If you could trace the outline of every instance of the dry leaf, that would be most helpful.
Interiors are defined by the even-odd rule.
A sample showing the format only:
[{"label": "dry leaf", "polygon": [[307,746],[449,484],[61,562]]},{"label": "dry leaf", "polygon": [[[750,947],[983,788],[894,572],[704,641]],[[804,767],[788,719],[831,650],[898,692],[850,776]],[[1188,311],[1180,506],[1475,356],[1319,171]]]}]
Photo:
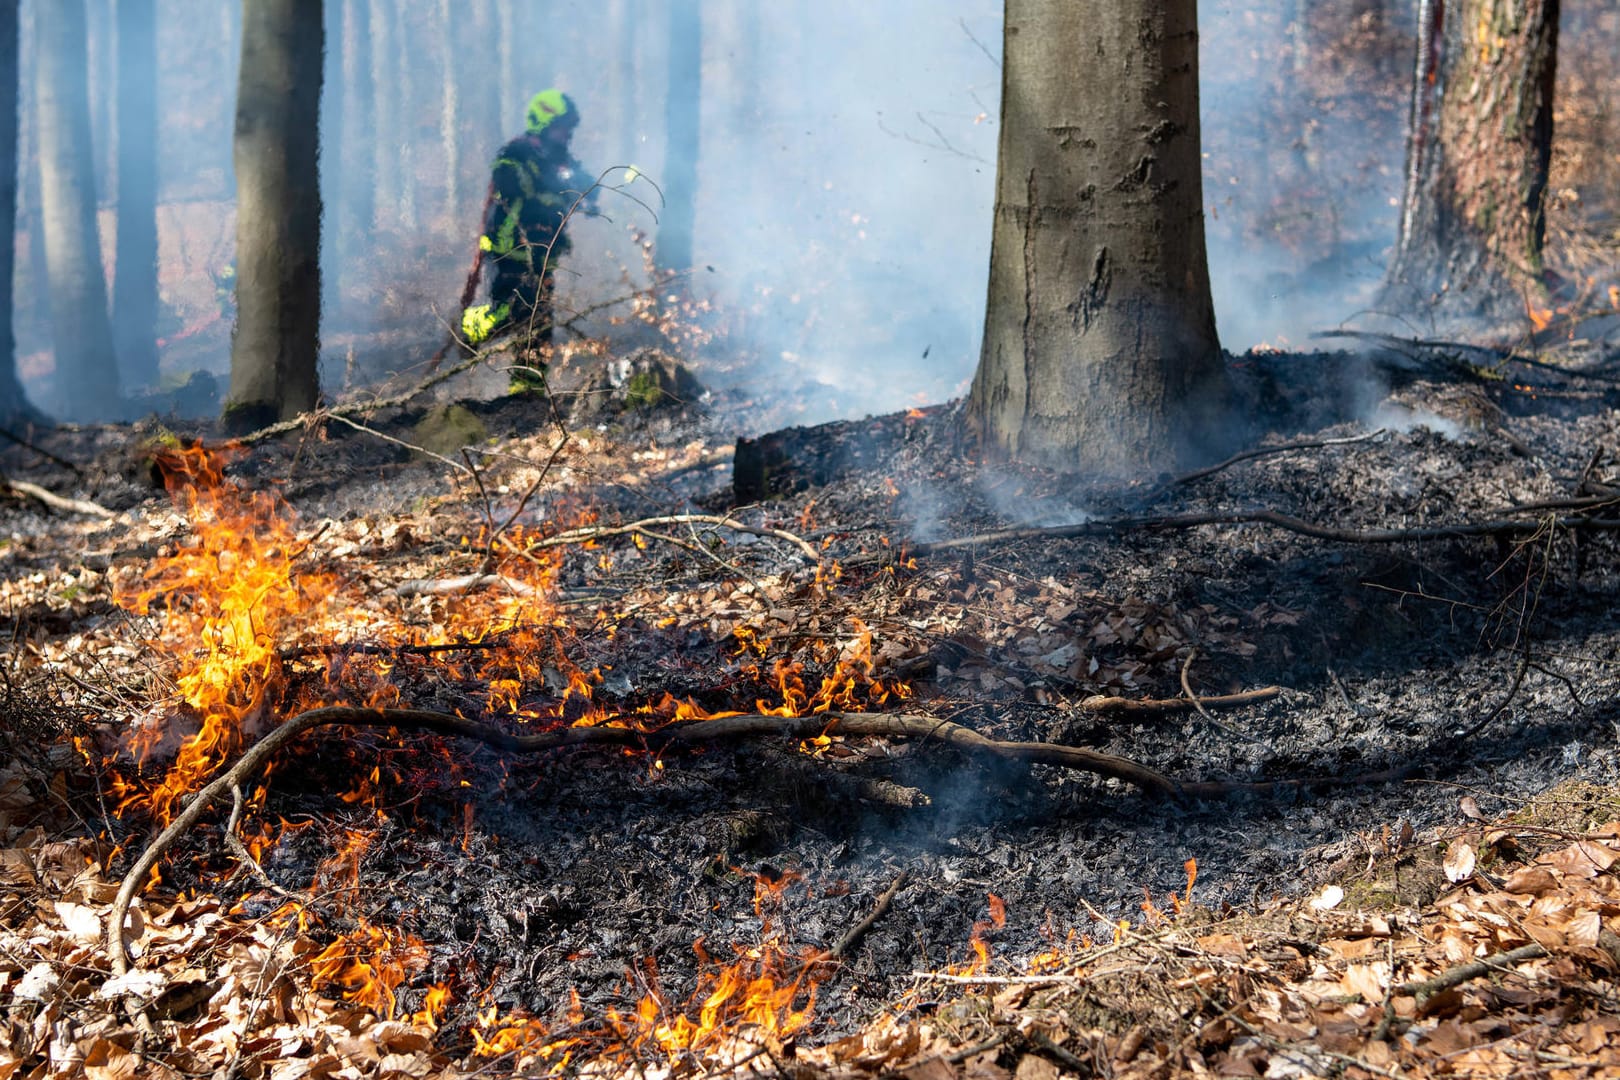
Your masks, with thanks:
[{"label": "dry leaf", "polygon": [[1338,906],[1343,900],[1345,896],[1344,890],[1336,884],[1329,884],[1319,894],[1309,902],[1309,906],[1318,911],[1328,911]]},{"label": "dry leaf", "polygon": [[1448,845],[1443,861],[1443,868],[1448,880],[1454,883],[1460,883],[1467,880],[1473,876],[1476,864],[1476,855],[1472,844],[1466,838],[1458,837]]}]

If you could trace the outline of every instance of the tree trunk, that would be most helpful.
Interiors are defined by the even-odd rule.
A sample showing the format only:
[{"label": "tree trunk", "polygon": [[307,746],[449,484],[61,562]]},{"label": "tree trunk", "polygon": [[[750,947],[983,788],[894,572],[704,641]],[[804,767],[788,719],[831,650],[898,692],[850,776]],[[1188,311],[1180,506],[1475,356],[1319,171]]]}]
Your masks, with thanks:
[{"label": "tree trunk", "polygon": [[391,16],[389,0],[371,0],[369,8],[369,28],[371,35],[371,82],[374,214],[370,229],[388,231],[397,228],[400,199],[400,179],[398,171],[397,133],[399,110],[397,95],[399,83],[394,74],[397,64],[396,51],[399,45],[394,39],[394,21]]},{"label": "tree trunk", "polygon": [[97,228],[89,106],[85,68],[87,61],[84,0],[54,0],[35,7],[39,157],[50,310],[55,348],[55,402],[65,419],[105,419],[117,415],[121,395],[108,315],[106,287]]},{"label": "tree trunk", "polygon": [[347,207],[347,213],[338,218],[343,234],[338,239],[347,253],[357,237],[371,232],[375,217],[375,185],[374,156],[368,152],[370,142],[375,140],[374,88],[370,33],[370,6],[367,0],[344,0],[343,58],[345,137],[343,142],[331,148],[331,152],[343,156],[342,174],[345,189],[337,193],[340,207]]},{"label": "tree trunk", "polygon": [[[18,0],[0,0],[0,237],[15,237],[17,197],[19,58]],[[0,425],[10,426],[22,421],[39,417],[27,399],[17,374],[13,322],[13,282],[15,243],[0,243],[0,317]]]},{"label": "tree trunk", "polygon": [[656,251],[658,267],[669,274],[685,273],[692,267],[698,156],[700,135],[702,35],[699,0],[668,0],[668,83],[665,112],[666,154],[663,180],[666,203],[657,234]]},{"label": "tree trunk", "polygon": [[1545,230],[1545,197],[1551,153],[1559,0],[1423,0],[1399,236],[1379,306],[1394,314],[1419,316],[1439,330],[1501,329],[1526,323],[1527,306],[1539,307],[1546,297],[1542,253]]},{"label": "tree trunk", "polygon": [[158,151],[156,88],[156,17],[154,0],[117,0],[117,210],[112,308],[114,343],[124,387],[154,387],[158,381],[158,356],[155,342],[158,307],[157,157]]},{"label": "tree trunk", "polygon": [[320,307],[319,261],[321,208],[317,154],[319,107],[323,68],[324,32],[321,0],[244,0],[241,62],[235,127],[234,162],[237,181],[237,323],[232,346],[230,392],[222,420],[226,431],[237,434],[311,410],[317,402],[317,360]]},{"label": "tree trunk", "polygon": [[1119,479],[1169,469],[1214,453],[1225,444],[1225,379],[1209,286],[1202,217],[1196,0],[1133,0],[1081,5],[1057,0],[1006,0],[997,188],[984,341],[970,400],[970,418],[988,453],[1098,478]]},{"label": "tree trunk", "polygon": [[440,134],[445,162],[444,210],[447,230],[454,231],[460,223],[462,206],[459,86],[456,73],[458,27],[465,16],[460,5],[452,5],[451,0],[439,0],[440,56],[442,68],[442,96],[440,122]]}]

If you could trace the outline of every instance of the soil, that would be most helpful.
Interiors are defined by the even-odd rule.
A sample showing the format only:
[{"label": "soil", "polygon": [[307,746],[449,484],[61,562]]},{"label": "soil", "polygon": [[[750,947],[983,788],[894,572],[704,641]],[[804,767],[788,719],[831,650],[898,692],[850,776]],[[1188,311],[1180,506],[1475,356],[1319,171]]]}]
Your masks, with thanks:
[{"label": "soil", "polygon": [[[716,711],[779,704],[770,663],[794,658],[812,687],[870,631],[872,664],[857,705],[949,719],[1001,739],[1072,743],[1123,755],[1180,780],[1302,781],[1204,802],[1164,799],[1091,774],[991,760],[904,740],[757,741],[648,756],[581,748],[531,760],[436,736],[333,731],[313,738],[275,772],[253,822],[294,822],[262,856],[263,870],[284,889],[308,887],[350,832],[368,832],[349,910],[425,940],[432,959],[401,995],[408,1009],[434,981],[461,989],[442,1030],[446,1048],[488,1007],[561,1020],[575,993],[585,1011],[630,1007],[653,979],[672,1000],[691,994],[703,964],[774,940],[790,951],[830,948],[904,870],[909,881],[816,998],[814,1037],[847,1035],[915,985],[913,975],[970,959],[975,936],[1006,971],[1079,934],[1106,940],[1116,921],[1185,888],[1192,859],[1200,908],[1243,911],[1360,876],[1383,837],[1463,823],[1462,796],[1494,815],[1570,781],[1615,788],[1620,710],[1617,537],[1602,508],[1593,528],[1536,527],[1551,512],[1510,509],[1620,488],[1620,397],[1612,382],[1512,364],[1487,372],[1428,355],[1254,354],[1233,359],[1255,446],[1331,442],[1253,457],[1196,480],[1160,476],[1124,490],[975,458],[955,403],[885,421],[905,431],[878,464],[775,502],[733,508],[725,449],[786,413],[734,390],[654,409],[616,410],[524,395],[463,402],[489,433],[477,480],[405,446],[426,404],[251,447],[226,469],[233,484],[279,492],[322,565],[386,599],[401,584],[476,570],[461,541],[509,515],[541,537],[591,515],[600,523],[700,513],[798,533],[825,550],[818,569],[789,543],[724,527],[666,526],[678,543],[622,536],[559,550],[545,673],[515,691],[567,718],[566,669],[592,672],[594,701],[624,712],[671,695]],[[124,516],[103,522],[53,512],[19,495],[0,503],[7,599],[0,632],[18,644],[17,678],[107,749],[138,718],[180,722],[166,683],[176,662],[142,650],[143,622],[112,602],[110,581],[156,560],[182,533],[137,444],[157,426],[39,431],[0,451],[3,475],[95,501]],[[984,543],[912,555],[907,546],[1025,526],[1262,508],[1355,531],[1513,517],[1528,524],[1518,535],[1380,543],[1327,542],[1261,524],[1224,524]],[[163,887],[218,895],[250,918],[282,903],[220,847],[217,817],[172,855]],[[488,684],[431,656],[409,656],[387,676],[405,705],[482,712]],[[1091,695],[1176,698],[1184,681],[1200,696],[1279,685],[1278,697],[1243,709],[1142,716],[1084,708]],[[1408,867],[1363,882],[1366,895],[1421,905],[1446,883],[1416,855]],[[148,827],[87,793],[72,800],[131,859]],[[331,677],[331,658],[288,662],[286,699]],[[371,805],[337,798],[374,765]],[[878,704],[870,680],[908,684],[910,698]],[[572,435],[527,500],[520,498],[566,427]],[[782,884],[779,900],[756,904],[760,881]]]}]

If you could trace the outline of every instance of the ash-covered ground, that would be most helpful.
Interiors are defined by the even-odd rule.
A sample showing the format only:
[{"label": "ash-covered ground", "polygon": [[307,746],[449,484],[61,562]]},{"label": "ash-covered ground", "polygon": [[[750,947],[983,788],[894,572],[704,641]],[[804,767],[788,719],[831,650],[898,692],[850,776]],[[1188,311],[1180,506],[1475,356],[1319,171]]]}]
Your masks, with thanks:
[{"label": "ash-covered ground", "polygon": [[[1187,859],[1197,859],[1196,904],[1240,909],[1353,874],[1382,835],[1458,821],[1463,794],[1491,814],[1568,779],[1617,783],[1617,515],[1597,501],[1620,492],[1620,398],[1610,380],[1426,355],[1251,355],[1233,360],[1255,446],[1327,443],[1257,456],[1199,478],[1159,477],[1122,490],[972,459],[956,405],[886,420],[857,472],[769,503],[734,509],[724,451],[738,431],[768,430],[772,407],[731,392],[677,409],[562,409],[571,439],[519,516],[542,533],[587,508],[602,522],[690,512],[792,531],[825,548],[820,572],[787,543],[726,528],[676,532],[682,544],[616,538],[566,552],[557,580],[556,662],[598,673],[597,701],[625,711],[669,693],[717,711],[766,698],[736,630],[744,626],[817,678],[863,626],[872,633],[873,677],[909,683],[913,696],[883,708],[948,719],[1001,739],[1070,742],[1125,756],[1182,781],[1301,781],[1215,800],[1168,800],[1083,773],[983,759],[923,741],[850,740],[812,755],[795,740],[757,740],[649,755],[584,749],[527,759],[429,735],[320,734],[274,772],[262,818],[300,823],[263,857],[264,870],[285,889],[306,888],[349,828],[371,831],[356,885],[366,917],[415,932],[432,950],[421,984],[450,978],[463,988],[459,1020],[490,1004],[561,1018],[576,990],[586,1010],[633,1005],[651,977],[676,1001],[694,987],[701,952],[723,961],[773,938],[789,950],[830,948],[903,870],[908,883],[817,995],[818,1033],[846,1032],[914,986],[913,974],[969,960],[975,932],[987,940],[994,970],[1012,971],[1076,933],[1106,938],[1111,923],[1185,888]],[[258,444],[229,471],[242,484],[277,487],[307,525],[397,522],[409,541],[370,555],[375,586],[464,571],[458,537],[519,506],[524,473],[560,433],[544,401],[505,398],[466,404],[494,443],[479,484],[376,434],[330,425],[325,436]],[[133,514],[161,502],[125,449],[129,428],[48,431],[0,453],[4,473]],[[0,505],[6,578],[62,581],[93,567],[152,557],[119,523],[79,525],[24,500]],[[1389,542],[1318,539],[1259,523],[1157,529],[1142,518],[1269,509],[1344,531],[1407,529],[1464,521],[1524,520],[1518,534]],[[94,590],[65,600],[12,603],[0,627],[12,641],[66,640],[125,618]],[[249,917],[280,902],[224,853],[194,861],[217,842],[217,823],[187,840],[166,884],[244,898]],[[1086,709],[1090,695],[1175,698],[1184,680],[1201,696],[1280,685],[1278,697],[1239,709],[1143,718]],[[407,705],[466,709],[479,693],[418,656],[394,675]],[[1008,529],[1129,518],[1137,523],[1107,535],[994,540],[913,555],[907,546]],[[102,656],[73,677],[123,686],[120,708],[94,696],[108,725],[140,710],[123,672],[146,659]],[[379,762],[384,815],[337,799],[363,761]],[[371,430],[409,443],[423,409],[368,417]],[[922,806],[872,797],[871,780],[927,796]],[[755,908],[756,881],[788,877],[779,902]],[[859,441],[870,424],[850,423],[823,437]],[[549,678],[522,690],[537,700],[558,691]],[[1005,904],[1005,926],[988,923],[992,894]],[[109,823],[136,842],[139,822]],[[324,677],[306,660],[293,679]],[[79,464],[77,476],[38,451]]]}]

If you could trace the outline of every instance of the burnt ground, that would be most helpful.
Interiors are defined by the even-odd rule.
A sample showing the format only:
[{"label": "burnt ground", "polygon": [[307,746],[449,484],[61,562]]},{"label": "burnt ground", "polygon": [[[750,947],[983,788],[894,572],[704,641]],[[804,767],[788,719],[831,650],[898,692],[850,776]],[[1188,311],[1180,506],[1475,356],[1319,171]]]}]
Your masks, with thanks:
[{"label": "burnt ground", "polygon": [[[1513,364],[1485,372],[1455,354],[1253,355],[1233,360],[1256,445],[1332,441],[1247,459],[1198,479],[1161,478],[1122,490],[971,458],[955,404],[827,432],[846,443],[882,429],[860,470],[768,503],[732,509],[726,450],[736,433],[769,430],[779,413],[733,389],[681,408],[625,409],[558,397],[572,437],[518,517],[540,537],[591,514],[602,524],[672,513],[720,514],[801,534],[825,549],[820,571],[785,542],[727,528],[667,526],[682,544],[618,537],[561,551],[537,638],[542,671],[515,678],[523,706],[569,718],[567,671],[587,671],[595,703],[617,713],[673,695],[714,710],[779,704],[770,663],[797,659],[811,688],[869,628],[875,680],[910,684],[911,698],[868,707],[951,719],[1001,739],[1067,742],[1126,756],[1180,780],[1305,781],[1214,800],[1169,800],[1084,773],[986,760],[906,740],[756,741],[648,755],[579,749],[528,759],[430,735],[325,732],[276,768],[254,823],[292,822],[261,856],[265,873],[287,890],[329,880],[345,835],[367,833],[355,880],[309,899],[334,934],[361,918],[420,936],[429,959],[399,992],[408,1009],[432,982],[456,987],[438,1047],[464,1056],[468,1027],[483,1009],[562,1020],[575,992],[587,1015],[631,1007],[652,979],[675,1002],[698,985],[699,952],[724,960],[773,939],[790,951],[829,948],[903,870],[909,883],[817,994],[813,1038],[847,1035],[914,987],[913,974],[970,960],[969,936],[986,938],[994,970],[1014,971],[1078,934],[1104,939],[1150,897],[1182,891],[1195,858],[1199,906],[1244,912],[1355,875],[1384,837],[1459,824],[1465,794],[1491,815],[1569,781],[1617,784],[1620,540],[1601,506],[1593,528],[1534,527],[1553,511],[1513,509],[1620,489],[1620,395],[1612,383]],[[156,653],[152,621],[113,603],[114,586],[168,557],[186,534],[129,443],[152,427],[48,431],[0,452],[5,476],[95,500],[123,516],[106,523],[47,510],[21,496],[0,503],[8,597],[1,631],[16,644],[16,685],[67,702],[66,715],[133,776],[115,736],[138,718],[185,726],[168,681],[185,661]],[[426,632],[463,600],[398,587],[469,573],[481,525],[507,517],[559,438],[548,404],[529,396],[465,402],[490,436],[478,483],[411,450],[422,408],[252,446],[226,470],[234,484],[281,493],[315,566],[341,576],[366,611],[348,630],[288,628],[286,644],[393,642],[385,622]],[[1511,518],[1530,523],[1520,535],[1393,542],[1325,541],[1259,523],[1154,529],[1140,518],[1263,508],[1349,531]],[[282,904],[221,849],[215,817],[172,856],[163,887],[219,896],[249,920]],[[394,688],[401,704],[486,716],[490,674],[420,654],[365,676]],[[1083,708],[1091,695],[1176,698],[1184,675],[1199,695],[1281,686],[1278,697],[1239,709],[1142,717]],[[996,540],[912,554],[914,544],[1115,517],[1138,523],[1103,535]],[[124,845],[119,871],[147,826],[69,783],[83,826]],[[343,693],[329,657],[288,659],[282,700]],[[873,794],[875,779],[927,796],[903,807]],[[786,878],[779,904],[755,905],[756,882]],[[380,769],[355,802],[340,798],[372,764]],[[1005,904],[1005,926],[985,927],[993,895]],[[1440,890],[1432,880],[1401,899],[1420,905]]]}]

